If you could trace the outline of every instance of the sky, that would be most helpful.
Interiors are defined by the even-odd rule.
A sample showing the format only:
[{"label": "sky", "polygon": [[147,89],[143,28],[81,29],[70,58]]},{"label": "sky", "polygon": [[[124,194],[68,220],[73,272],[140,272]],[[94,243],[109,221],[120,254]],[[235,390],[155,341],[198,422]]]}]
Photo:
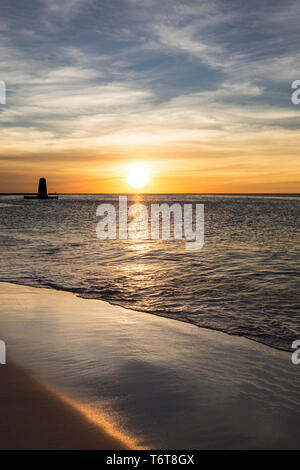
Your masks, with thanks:
[{"label": "sky", "polygon": [[300,1],[254,0],[250,1],[142,0],[0,0],[0,79],[6,83],[6,104],[0,104],[0,192],[30,192],[36,189],[39,176],[47,177],[49,191],[57,192],[133,192],[126,181],[127,168],[134,163],[142,163],[149,168],[150,180],[143,192],[214,193],[300,193],[300,176],[299,152],[300,107],[291,103],[291,83],[300,78],[299,19]]}]

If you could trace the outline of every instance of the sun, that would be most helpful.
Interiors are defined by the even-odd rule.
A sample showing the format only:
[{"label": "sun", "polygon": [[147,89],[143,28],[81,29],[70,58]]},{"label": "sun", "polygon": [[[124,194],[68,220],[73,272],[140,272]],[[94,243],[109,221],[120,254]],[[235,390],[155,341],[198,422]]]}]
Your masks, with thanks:
[{"label": "sun", "polygon": [[129,169],[127,175],[127,183],[131,186],[135,188],[141,188],[145,186],[148,183],[149,179],[149,171],[147,167],[143,165],[137,164],[133,164]]}]

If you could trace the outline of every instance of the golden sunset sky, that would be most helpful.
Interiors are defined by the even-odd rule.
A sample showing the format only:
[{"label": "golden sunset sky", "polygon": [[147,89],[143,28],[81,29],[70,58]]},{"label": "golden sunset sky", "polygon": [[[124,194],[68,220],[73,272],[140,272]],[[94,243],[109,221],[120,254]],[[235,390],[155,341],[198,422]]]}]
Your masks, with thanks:
[{"label": "golden sunset sky", "polygon": [[258,2],[223,1],[139,0],[64,0],[38,0],[19,3],[3,0],[1,4],[0,31],[0,79],[6,83],[6,104],[0,104],[0,192],[31,192],[36,190],[39,177],[47,177],[49,192],[106,192],[119,193],[136,192],[126,181],[128,167],[134,163],[147,165],[150,175],[149,183],[141,191],[151,193],[204,193],[208,192],[231,193],[287,193],[300,192],[299,133],[300,106],[291,104],[291,82],[300,78],[299,35],[300,2]]}]

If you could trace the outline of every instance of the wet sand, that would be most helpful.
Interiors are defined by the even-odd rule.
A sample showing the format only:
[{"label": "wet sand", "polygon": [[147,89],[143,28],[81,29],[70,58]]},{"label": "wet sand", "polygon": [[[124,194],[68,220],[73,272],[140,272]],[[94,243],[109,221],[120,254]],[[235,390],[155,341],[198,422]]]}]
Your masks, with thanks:
[{"label": "wet sand", "polygon": [[127,444],[109,434],[106,430],[93,423],[78,410],[50,389],[20,367],[12,364],[0,365],[0,450],[27,449],[128,449]]},{"label": "wet sand", "polygon": [[[196,327],[192,325],[140,312],[131,311],[102,301],[78,298],[74,294],[5,283],[0,283],[0,338],[7,343],[7,365],[0,366],[0,411],[1,415],[0,442],[1,448],[81,448],[120,448],[122,442],[131,448],[198,449],[300,449],[300,436],[298,431],[300,419],[300,366],[292,365],[290,353],[276,350],[243,338]],[[12,365],[12,361],[39,377],[38,383]],[[119,442],[113,442],[109,435],[115,436]],[[48,385],[55,393],[49,392]]]}]

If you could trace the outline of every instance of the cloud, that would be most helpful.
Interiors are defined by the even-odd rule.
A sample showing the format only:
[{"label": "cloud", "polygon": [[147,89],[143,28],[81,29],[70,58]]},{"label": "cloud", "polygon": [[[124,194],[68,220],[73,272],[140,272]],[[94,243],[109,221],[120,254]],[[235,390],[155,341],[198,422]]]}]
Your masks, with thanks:
[{"label": "cloud", "polygon": [[74,16],[78,14],[83,7],[87,8],[90,0],[66,0],[62,1],[58,0],[40,0],[43,7],[43,18],[48,24],[52,21],[57,21],[58,19],[62,21],[70,21]]},{"label": "cloud", "polygon": [[206,2],[167,0],[163,4],[156,0],[146,1],[118,0],[114,2],[90,0],[86,2],[79,0],[61,2],[40,0],[33,16],[12,14],[0,20],[0,38],[1,79],[7,83],[7,105],[0,107],[1,160],[6,169],[14,161],[35,162],[36,155],[43,155],[44,161],[53,167],[59,160],[69,163],[72,154],[76,168],[80,161],[92,166],[98,157],[106,164],[141,154],[168,162],[177,160],[176,169],[190,158],[196,171],[205,159],[219,166],[219,158],[233,162],[235,167],[243,168],[245,158],[265,158],[269,165],[271,156],[285,155],[286,162],[296,158],[299,137],[298,108],[290,104],[290,83],[300,77],[300,59],[295,40],[296,22],[294,18],[299,9],[296,2],[288,2],[286,11],[281,4],[275,7],[258,2],[252,7],[233,1],[230,10],[223,1]]},{"label": "cloud", "polygon": [[213,67],[218,67],[225,68],[230,66],[230,63],[224,61],[223,57],[224,53],[224,49],[219,44],[209,44],[202,40],[197,40],[193,38],[193,27],[189,26],[187,27],[179,28],[162,25],[156,28],[156,36],[159,43],[169,49],[178,53],[180,51],[204,61],[204,62]]}]

